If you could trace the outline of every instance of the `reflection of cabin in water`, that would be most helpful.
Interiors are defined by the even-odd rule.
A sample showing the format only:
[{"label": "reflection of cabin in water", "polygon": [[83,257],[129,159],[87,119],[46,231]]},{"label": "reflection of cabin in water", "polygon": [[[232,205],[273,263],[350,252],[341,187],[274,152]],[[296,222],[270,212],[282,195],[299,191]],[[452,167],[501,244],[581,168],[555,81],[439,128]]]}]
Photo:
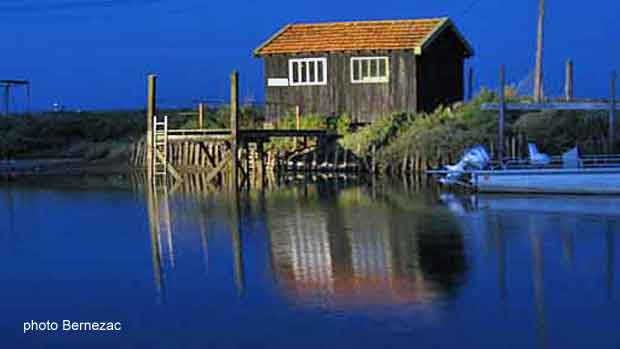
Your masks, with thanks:
[{"label": "reflection of cabin in water", "polygon": [[[391,223],[388,210],[377,210],[373,208],[354,205],[345,207],[333,207],[328,210],[318,209],[308,205],[300,205],[285,215],[278,215],[276,220],[271,220],[269,228],[272,264],[278,280],[286,289],[294,300],[305,301],[318,297],[328,296],[334,305],[349,306],[364,304],[374,304],[427,303],[451,291],[455,286],[454,280],[459,279],[464,271],[462,253],[463,246],[460,235],[454,231],[443,237],[451,243],[441,247],[448,250],[444,257],[431,242],[420,236],[408,226]],[[391,217],[402,223],[404,217]]]},{"label": "reflection of cabin in water", "polygon": [[407,112],[430,111],[440,105],[446,105],[462,100],[464,96],[463,78],[464,60],[474,54],[471,47],[448,18],[399,20],[288,25],[255,50],[255,55],[265,60],[264,71],[266,82],[267,119],[272,120],[287,114],[292,105],[300,105],[304,114],[335,115],[348,113],[359,122],[370,122],[381,116],[394,112]]}]

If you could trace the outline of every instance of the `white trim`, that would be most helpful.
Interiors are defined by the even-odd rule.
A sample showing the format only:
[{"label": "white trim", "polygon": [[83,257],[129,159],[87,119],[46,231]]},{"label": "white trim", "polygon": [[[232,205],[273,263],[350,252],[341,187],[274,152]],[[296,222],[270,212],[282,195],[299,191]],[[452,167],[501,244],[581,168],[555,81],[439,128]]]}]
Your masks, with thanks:
[{"label": "white trim", "polygon": [[[289,82],[290,86],[302,86],[323,85],[327,85],[327,58],[324,57],[320,58],[309,58],[289,59]],[[300,81],[295,82],[293,79],[294,76],[293,71],[293,66],[296,62],[297,66],[297,76]],[[319,81],[319,70],[317,68],[319,61],[322,66],[322,81]],[[310,81],[310,68],[309,70],[311,64],[314,65],[314,75],[312,81]],[[301,82],[302,70],[302,65],[306,66],[305,67],[305,74],[304,80],[306,81]]]},{"label": "white trim", "polygon": [[[390,76],[390,70],[389,57],[385,56],[377,56],[373,57],[351,57],[350,68],[351,83],[357,84],[362,83],[385,83],[389,82]],[[379,77],[379,66],[377,66],[377,76],[371,77],[370,74],[370,70],[371,68],[369,63],[373,61],[379,62],[384,60],[385,64],[385,75]],[[367,76],[362,78],[361,74],[361,67],[363,61],[367,61]],[[354,74],[356,64],[359,65],[360,71],[360,76],[356,80]]]},{"label": "white trim", "polygon": [[287,78],[268,78],[268,86],[271,87],[285,87],[289,86],[289,79]]}]

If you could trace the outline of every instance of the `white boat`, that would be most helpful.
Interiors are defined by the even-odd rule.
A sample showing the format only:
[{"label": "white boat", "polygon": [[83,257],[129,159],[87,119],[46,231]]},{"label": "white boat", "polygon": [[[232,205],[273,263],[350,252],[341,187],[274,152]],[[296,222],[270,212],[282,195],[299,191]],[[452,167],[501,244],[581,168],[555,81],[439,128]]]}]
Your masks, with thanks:
[{"label": "white boat", "polygon": [[483,147],[478,146],[466,152],[462,161],[453,166],[447,166],[445,170],[427,172],[440,177],[440,182],[447,185],[458,185],[470,187],[479,192],[486,193],[542,193],[565,194],[603,194],[616,195],[620,194],[620,155],[580,156],[576,148],[566,153],[561,157],[553,158],[539,153],[534,145],[530,145],[530,157],[526,160],[517,160],[507,161],[501,165],[493,166],[490,162],[487,154]]},{"label": "white boat", "polygon": [[488,193],[544,193],[567,194],[620,194],[620,167],[616,168],[608,168],[546,169],[510,169],[479,171],[471,172],[471,183],[479,192]]}]

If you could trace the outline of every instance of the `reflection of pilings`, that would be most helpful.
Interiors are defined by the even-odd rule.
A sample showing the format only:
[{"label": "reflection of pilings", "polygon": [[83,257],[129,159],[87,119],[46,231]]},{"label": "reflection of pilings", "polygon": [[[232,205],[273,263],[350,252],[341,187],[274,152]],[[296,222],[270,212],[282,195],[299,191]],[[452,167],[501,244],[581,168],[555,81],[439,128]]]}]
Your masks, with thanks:
[{"label": "reflection of pilings", "polygon": [[147,202],[151,239],[151,243],[155,285],[161,301],[165,302],[165,297],[166,269],[165,264],[167,260],[171,268],[174,268],[174,256],[173,233],[172,234],[170,211],[168,201],[168,192],[166,182],[159,186],[153,181],[146,188]]},{"label": "reflection of pilings", "polygon": [[240,296],[245,292],[245,282],[242,245],[242,239],[240,227],[239,204],[238,192],[234,191],[232,194],[233,196],[229,214],[230,220],[230,225],[234,259],[235,279],[236,286]]},{"label": "reflection of pilings", "polygon": [[574,265],[574,239],[571,227],[577,226],[575,221],[573,224],[567,224],[565,228],[561,232],[560,236],[562,243],[562,247],[564,259],[568,267],[572,269]]},{"label": "reflection of pilings", "polygon": [[544,281],[543,270],[544,266],[541,236],[533,232],[530,232],[530,237],[532,248],[532,262],[533,274],[534,292],[537,316],[537,324],[539,343],[539,348],[547,348],[546,321],[544,301]]},{"label": "reflection of pilings", "polygon": [[[174,250],[173,235],[171,227],[171,220],[169,207],[168,202],[168,196],[167,187],[164,183],[162,196],[161,198],[157,197],[157,208],[161,218],[160,223],[163,227],[167,242],[167,253],[171,268],[175,268],[175,255]],[[161,227],[160,230],[161,233]]]},{"label": "reflection of pilings", "polygon": [[149,186],[146,192],[147,196],[147,204],[151,241],[152,259],[154,278],[156,290],[161,301],[165,301],[165,293],[163,279],[163,273],[161,251],[161,244],[159,228],[159,217],[157,207],[155,189],[151,186]]},{"label": "reflection of pilings", "polygon": [[608,295],[608,299],[612,301],[613,295],[614,270],[615,248],[615,243],[614,234],[612,228],[608,222],[606,233],[607,257],[607,270],[606,274]]},{"label": "reflection of pilings", "polygon": [[505,235],[503,227],[496,231],[496,246],[498,262],[498,281],[500,292],[500,298],[503,304],[505,305],[507,301],[507,296],[506,273],[506,242]]},{"label": "reflection of pilings", "polygon": [[[205,267],[205,271],[208,272],[209,270],[209,262],[208,243],[209,245],[208,238],[208,234],[204,220],[206,218],[200,217],[199,218],[199,223],[200,233],[202,245],[204,263]],[[205,216],[203,217],[206,217],[206,213]]]}]

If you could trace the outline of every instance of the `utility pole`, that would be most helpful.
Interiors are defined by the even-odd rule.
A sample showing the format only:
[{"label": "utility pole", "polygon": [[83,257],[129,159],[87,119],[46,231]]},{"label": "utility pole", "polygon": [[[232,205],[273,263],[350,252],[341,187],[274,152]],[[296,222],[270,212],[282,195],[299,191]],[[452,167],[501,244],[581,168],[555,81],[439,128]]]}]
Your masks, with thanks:
[{"label": "utility pole", "polygon": [[540,103],[542,102],[544,96],[543,85],[543,58],[544,36],[544,25],[545,9],[544,0],[539,0],[538,30],[537,31],[537,43],[536,62],[534,82],[534,98],[535,102]]}]

